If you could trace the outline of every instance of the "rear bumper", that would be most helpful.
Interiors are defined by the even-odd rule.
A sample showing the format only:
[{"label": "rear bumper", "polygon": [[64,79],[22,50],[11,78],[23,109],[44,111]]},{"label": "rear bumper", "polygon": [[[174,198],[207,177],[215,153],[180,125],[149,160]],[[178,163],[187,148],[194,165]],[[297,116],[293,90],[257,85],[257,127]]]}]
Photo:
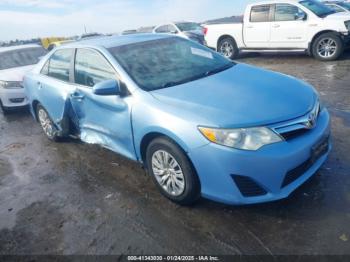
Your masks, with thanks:
[{"label": "rear bumper", "polygon": [[[266,146],[257,151],[245,151],[233,149],[213,144],[209,144],[203,147],[190,151],[189,155],[200,178],[202,192],[202,196],[212,200],[229,204],[251,204],[279,200],[287,197],[314,174],[321,166],[325,161],[331,149],[330,140],[328,147],[320,154],[318,158],[310,162],[312,149],[321,141],[327,140],[330,136],[330,119],[327,110],[323,110],[320,116],[316,127],[305,134],[291,140],[278,143]],[[243,191],[247,189],[250,190],[246,195]],[[246,196],[252,192],[254,196]],[[240,178],[237,180],[233,179],[236,177]],[[253,185],[253,188],[248,188]]]},{"label": "rear bumper", "polygon": [[21,89],[0,89],[0,99],[3,107],[9,108],[22,107],[28,105],[28,100],[26,96],[25,91],[22,87]]}]

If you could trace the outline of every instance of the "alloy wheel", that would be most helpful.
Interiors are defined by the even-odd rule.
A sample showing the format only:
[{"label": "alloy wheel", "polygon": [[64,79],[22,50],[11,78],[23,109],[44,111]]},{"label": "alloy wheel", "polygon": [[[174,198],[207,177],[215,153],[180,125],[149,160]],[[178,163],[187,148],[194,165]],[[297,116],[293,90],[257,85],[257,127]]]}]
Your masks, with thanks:
[{"label": "alloy wheel", "polygon": [[317,48],[318,55],[324,58],[329,58],[333,56],[337,51],[338,46],[337,45],[336,41],[331,38],[324,38],[318,43]]},{"label": "alloy wheel", "polygon": [[47,113],[44,109],[40,108],[38,112],[38,115],[39,121],[46,135],[50,138],[54,137],[54,129],[53,124]]},{"label": "alloy wheel", "polygon": [[233,45],[227,41],[223,42],[220,48],[220,53],[226,57],[229,58],[233,55],[234,49]]},{"label": "alloy wheel", "polygon": [[163,150],[159,150],[154,152],[152,156],[152,170],[158,183],[169,195],[176,196],[180,196],[184,192],[185,188],[185,178],[181,167],[174,157],[169,153]]}]

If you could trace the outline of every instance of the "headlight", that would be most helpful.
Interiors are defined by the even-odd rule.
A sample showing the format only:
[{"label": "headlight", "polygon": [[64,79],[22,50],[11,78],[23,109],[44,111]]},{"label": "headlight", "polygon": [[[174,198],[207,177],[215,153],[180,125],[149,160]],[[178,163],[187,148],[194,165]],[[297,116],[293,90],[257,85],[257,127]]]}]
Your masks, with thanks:
[{"label": "headlight", "polygon": [[345,22],[344,22],[346,27],[349,32],[350,30],[350,20]]},{"label": "headlight", "polygon": [[283,141],[281,137],[270,129],[266,127],[247,128],[233,129],[220,129],[203,127],[199,127],[200,132],[210,141],[217,144],[238,149],[254,151],[259,149],[265,145],[271,144]]},{"label": "headlight", "polygon": [[22,83],[17,81],[1,81],[0,79],[0,88],[9,89],[19,89],[23,88]]}]

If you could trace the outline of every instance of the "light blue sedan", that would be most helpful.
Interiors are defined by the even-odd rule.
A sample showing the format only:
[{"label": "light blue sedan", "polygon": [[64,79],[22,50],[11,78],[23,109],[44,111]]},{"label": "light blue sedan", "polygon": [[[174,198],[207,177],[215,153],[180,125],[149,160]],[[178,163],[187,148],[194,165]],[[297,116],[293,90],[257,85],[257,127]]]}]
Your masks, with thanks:
[{"label": "light blue sedan", "polygon": [[252,204],[285,198],[314,174],[325,161],[330,150],[330,119],[328,111],[321,105],[316,91],[309,85],[292,77],[233,62],[194,42],[170,35],[145,34],[102,38],[74,43],[56,49],[47,55],[32,72],[26,75],[24,83],[34,117],[38,120],[49,139],[57,140],[61,137],[73,135],[88,143],[98,144],[135,161],[142,163],[163,195],[179,204],[186,205],[195,202],[200,196],[228,204]]}]

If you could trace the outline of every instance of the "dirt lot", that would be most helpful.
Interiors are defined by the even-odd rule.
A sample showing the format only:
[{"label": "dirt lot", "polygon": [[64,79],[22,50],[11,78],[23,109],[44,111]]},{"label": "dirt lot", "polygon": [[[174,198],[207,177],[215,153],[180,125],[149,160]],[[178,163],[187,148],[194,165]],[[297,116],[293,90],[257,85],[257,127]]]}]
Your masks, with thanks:
[{"label": "dirt lot", "polygon": [[350,83],[350,52],[341,61],[323,63],[302,55],[249,55],[238,60],[302,78],[315,86],[321,95],[322,99],[331,112],[334,148],[329,159],[316,176],[286,200],[268,204],[240,207],[227,206],[203,200],[191,208],[179,207],[163,198],[138,164],[129,161],[107,150],[72,140],[59,143],[49,142],[27,111],[18,112],[5,117],[0,112],[0,254],[194,254],[350,254]]}]

